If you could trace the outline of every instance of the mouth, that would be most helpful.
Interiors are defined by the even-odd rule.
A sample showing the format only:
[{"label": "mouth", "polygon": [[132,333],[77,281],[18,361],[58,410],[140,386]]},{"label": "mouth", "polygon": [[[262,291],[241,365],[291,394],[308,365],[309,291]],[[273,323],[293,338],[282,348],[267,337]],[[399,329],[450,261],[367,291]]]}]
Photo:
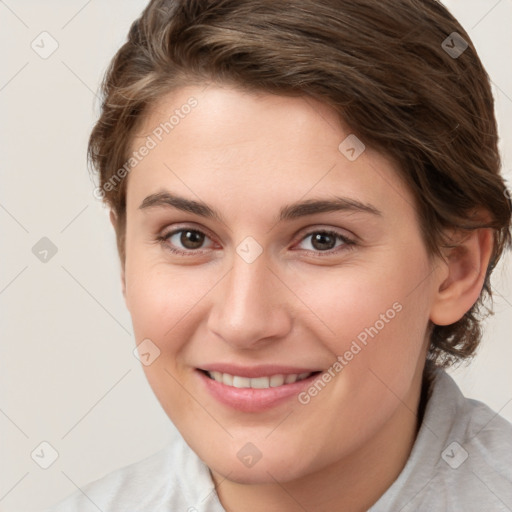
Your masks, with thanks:
[{"label": "mouth", "polygon": [[323,372],[318,370],[306,371],[302,368],[280,367],[271,366],[255,368],[247,368],[233,367],[229,365],[221,365],[208,368],[197,368],[196,372],[206,392],[221,405],[231,410],[253,413],[259,413],[271,410],[283,404],[293,402],[306,387],[312,385],[314,380]]},{"label": "mouth", "polygon": [[259,389],[265,389],[279,387],[285,385],[292,384],[307,379],[312,376],[321,372],[319,371],[298,373],[280,374],[276,374],[267,376],[253,377],[251,378],[243,376],[229,374],[218,371],[211,371],[201,370],[206,376],[215,381],[224,385],[240,389],[244,388]]}]

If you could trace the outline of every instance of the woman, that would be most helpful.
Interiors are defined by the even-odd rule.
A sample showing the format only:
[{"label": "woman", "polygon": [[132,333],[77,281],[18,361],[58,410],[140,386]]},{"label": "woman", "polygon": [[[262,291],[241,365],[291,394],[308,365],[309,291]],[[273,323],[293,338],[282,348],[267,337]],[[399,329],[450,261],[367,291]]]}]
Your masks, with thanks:
[{"label": "woman", "polygon": [[326,511],[506,510],[512,508],[511,425],[483,404],[466,399],[443,369],[474,354],[481,338],[480,311],[485,295],[490,295],[491,272],[510,241],[511,205],[500,171],[496,126],[488,78],[466,32],[441,4],[432,0],[301,0],[273,2],[266,0],[153,0],[131,28],[128,40],[115,57],[105,78],[103,111],[92,133],[88,150],[101,182],[95,192],[110,208],[121,261],[123,293],[132,318],[139,356],[152,389],[182,436],[156,455],[103,477],[70,497],[53,510]]}]

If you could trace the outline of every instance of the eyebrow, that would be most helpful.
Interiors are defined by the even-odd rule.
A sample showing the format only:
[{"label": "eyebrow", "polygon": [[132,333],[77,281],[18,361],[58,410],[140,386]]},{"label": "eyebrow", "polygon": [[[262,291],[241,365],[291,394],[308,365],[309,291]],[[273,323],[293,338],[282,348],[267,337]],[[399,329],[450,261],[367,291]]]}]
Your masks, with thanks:
[{"label": "eyebrow", "polygon": [[[351,198],[335,196],[333,199],[312,199],[293,203],[282,207],[278,217],[278,222],[286,220],[291,220],[320,213],[339,211],[345,211],[355,213],[365,213],[378,216],[382,216],[382,212],[378,210],[375,206]],[[189,199],[165,191],[149,195],[144,199],[139,207],[142,210],[158,207],[171,207],[183,211],[195,214],[207,218],[212,218],[224,223],[221,215],[211,207],[205,203]]]}]

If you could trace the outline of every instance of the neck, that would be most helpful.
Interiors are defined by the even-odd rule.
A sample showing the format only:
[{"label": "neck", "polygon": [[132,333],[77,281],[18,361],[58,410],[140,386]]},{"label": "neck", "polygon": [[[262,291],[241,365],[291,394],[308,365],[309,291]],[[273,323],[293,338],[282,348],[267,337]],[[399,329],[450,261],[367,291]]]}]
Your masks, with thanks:
[{"label": "neck", "polygon": [[406,464],[416,437],[422,412],[419,408],[422,386],[422,367],[417,372],[407,395],[399,404],[395,412],[372,439],[346,457],[321,470],[292,481],[250,485],[233,482],[226,479],[219,474],[212,473],[218,496],[225,510],[229,512],[253,512],[263,510],[267,512],[318,512],[330,510],[342,510],[346,512],[364,512],[380,498],[396,479]]}]

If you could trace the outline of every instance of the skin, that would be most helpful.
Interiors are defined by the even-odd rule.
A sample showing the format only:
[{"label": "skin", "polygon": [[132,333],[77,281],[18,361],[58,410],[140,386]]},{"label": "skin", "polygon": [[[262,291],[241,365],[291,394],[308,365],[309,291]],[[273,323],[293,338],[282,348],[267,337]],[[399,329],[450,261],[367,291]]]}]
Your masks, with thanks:
[{"label": "skin", "polygon": [[[421,234],[412,196],[398,176],[394,162],[369,147],[354,161],[349,161],[337,147],[351,133],[330,107],[309,98],[248,93],[229,86],[213,85],[178,89],[161,98],[147,114],[131,147],[136,150],[159,124],[193,96],[199,103],[128,175],[126,254],[122,275],[124,294],[132,319],[137,344],[148,337],[160,349],[160,356],[143,370],[162,407],[188,443],[209,467],[225,510],[248,511],[334,510],[363,511],[373,504],[396,479],[408,457],[418,428],[417,412],[430,323],[449,324],[461,318],[479,296],[491,250],[492,236],[488,230],[477,230],[459,241],[459,248],[446,252],[444,259],[429,258]],[[265,412],[251,413],[234,410],[212,399],[194,369],[210,362],[225,362],[248,366],[266,363],[328,370],[364,329],[372,326],[396,302],[402,308],[307,406],[293,398]],[[370,204],[382,214],[348,211],[316,213],[296,219],[275,222],[280,208],[294,201],[332,197],[336,195]],[[222,221],[163,206],[139,208],[145,197],[165,190],[207,204],[222,216]],[[331,229],[357,242],[347,246],[340,240],[327,252],[313,245],[311,233]],[[200,230],[207,235],[199,249],[184,245],[179,234],[161,243],[158,238],[176,228]],[[250,235],[264,251],[250,264],[236,253],[237,246]],[[253,467],[245,467],[236,454],[249,441],[263,454]],[[172,254],[169,247],[196,252],[193,256]]]}]

